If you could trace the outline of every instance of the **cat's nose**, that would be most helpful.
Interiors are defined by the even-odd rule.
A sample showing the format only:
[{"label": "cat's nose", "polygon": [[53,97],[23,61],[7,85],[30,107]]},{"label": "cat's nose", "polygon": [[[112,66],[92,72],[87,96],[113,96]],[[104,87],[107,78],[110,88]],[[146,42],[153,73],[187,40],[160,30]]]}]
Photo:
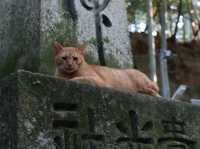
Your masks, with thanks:
[{"label": "cat's nose", "polygon": [[72,64],[68,64],[68,68],[72,68],[73,65]]}]

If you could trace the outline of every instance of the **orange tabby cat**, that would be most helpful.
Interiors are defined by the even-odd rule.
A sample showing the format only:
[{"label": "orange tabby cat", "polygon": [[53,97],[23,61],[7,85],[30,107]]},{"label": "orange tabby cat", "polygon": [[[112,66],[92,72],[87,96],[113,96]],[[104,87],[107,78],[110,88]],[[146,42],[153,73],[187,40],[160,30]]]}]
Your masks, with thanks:
[{"label": "orange tabby cat", "polygon": [[133,69],[117,69],[106,67],[95,65],[91,65],[87,64],[84,58],[84,51],[85,47],[86,46],[82,45],[78,48],[72,47],[63,47],[60,43],[56,42],[54,42],[53,46],[55,50],[55,59],[56,69],[55,76],[67,79],[75,80],[98,86],[106,87],[110,87],[118,90],[122,90],[135,91],[142,92],[151,95],[157,96],[159,91],[158,86],[153,82],[143,73],[137,70]]}]

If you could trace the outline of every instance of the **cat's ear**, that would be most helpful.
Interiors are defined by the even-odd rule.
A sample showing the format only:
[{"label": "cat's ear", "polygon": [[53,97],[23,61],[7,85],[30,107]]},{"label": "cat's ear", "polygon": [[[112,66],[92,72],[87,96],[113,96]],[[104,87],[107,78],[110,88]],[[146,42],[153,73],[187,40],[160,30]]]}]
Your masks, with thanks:
[{"label": "cat's ear", "polygon": [[55,41],[54,40],[53,46],[55,51],[55,55],[57,55],[63,48],[63,47],[59,42]]},{"label": "cat's ear", "polygon": [[79,48],[78,48],[82,55],[83,54],[84,56],[85,47],[86,49],[87,45],[86,43],[83,43],[79,45]]}]

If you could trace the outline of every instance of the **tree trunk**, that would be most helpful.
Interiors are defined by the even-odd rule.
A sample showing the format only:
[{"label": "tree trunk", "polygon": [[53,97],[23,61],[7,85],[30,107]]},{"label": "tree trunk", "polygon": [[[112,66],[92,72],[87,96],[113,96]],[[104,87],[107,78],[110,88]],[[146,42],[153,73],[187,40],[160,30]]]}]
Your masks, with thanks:
[{"label": "tree trunk", "polygon": [[188,9],[191,19],[192,30],[193,34],[193,38],[196,39],[198,35],[199,30],[199,26],[200,22],[198,19],[197,13],[192,0],[188,0]]},{"label": "tree trunk", "polygon": [[151,80],[155,82],[157,82],[156,67],[156,58],[155,45],[154,38],[152,34],[152,25],[153,19],[152,21],[153,15],[152,1],[150,0],[146,0],[147,5],[147,9],[148,13],[147,15],[148,37],[148,41],[149,53],[148,51],[149,55],[149,75]]},{"label": "tree trunk", "polygon": [[173,36],[176,37],[176,36],[178,29],[178,25],[182,11],[182,0],[179,0],[178,13],[177,19],[175,27]]},{"label": "tree trunk", "polygon": [[160,59],[160,70],[161,86],[161,92],[162,96],[166,97],[170,97],[170,93],[169,82],[168,75],[167,60],[166,56],[167,44],[166,25],[166,21],[167,15],[166,6],[167,8],[166,0],[161,0],[159,14],[160,21],[161,27],[161,42]]}]

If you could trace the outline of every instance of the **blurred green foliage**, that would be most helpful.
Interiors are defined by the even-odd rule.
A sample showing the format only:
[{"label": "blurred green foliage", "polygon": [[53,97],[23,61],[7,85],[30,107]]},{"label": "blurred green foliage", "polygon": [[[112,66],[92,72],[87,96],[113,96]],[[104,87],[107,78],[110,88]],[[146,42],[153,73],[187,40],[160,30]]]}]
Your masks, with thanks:
[{"label": "blurred green foliage", "polygon": [[[139,18],[140,18],[145,15],[146,15],[147,11],[146,6],[146,1],[142,0],[126,0],[127,9],[128,13],[128,19],[130,22],[134,21],[135,18],[137,21],[137,15],[139,15],[138,19]],[[180,2],[180,0],[167,0],[168,6],[167,5],[168,11],[168,13],[175,13],[176,15],[177,11],[176,11],[177,9]],[[189,10],[188,6],[189,0],[182,0],[182,14],[184,14],[188,13],[188,8]],[[153,6],[153,10],[156,11],[156,9],[157,9],[160,2],[160,0],[152,0]],[[176,9],[176,10],[173,10],[169,8],[173,8],[172,7]],[[193,3],[195,3],[194,1]]]}]

